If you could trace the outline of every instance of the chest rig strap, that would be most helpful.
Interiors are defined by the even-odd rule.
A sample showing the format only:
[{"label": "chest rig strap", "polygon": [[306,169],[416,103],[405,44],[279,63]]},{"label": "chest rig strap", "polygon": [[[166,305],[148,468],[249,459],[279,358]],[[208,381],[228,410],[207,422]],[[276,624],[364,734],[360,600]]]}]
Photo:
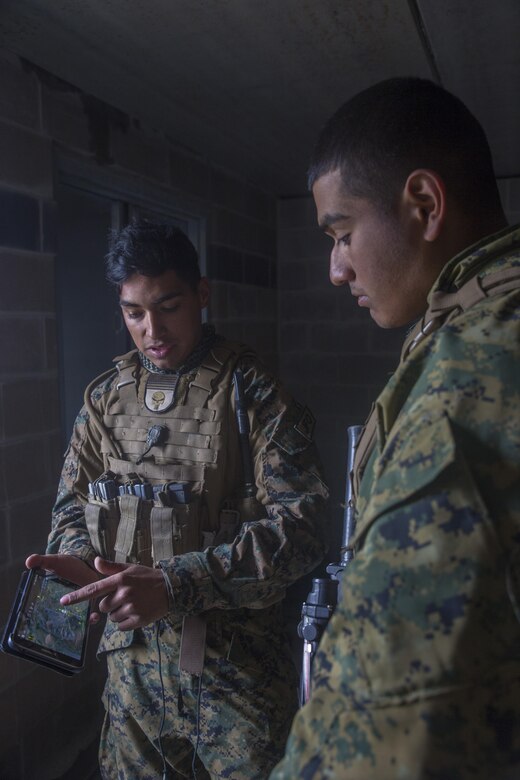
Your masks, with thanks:
[{"label": "chest rig strap", "polygon": [[132,351],[114,359],[118,373],[118,379],[116,383],[116,388],[122,400],[130,400],[135,401],[137,386],[137,377],[140,365],[137,350]]},{"label": "chest rig strap", "polygon": [[232,349],[216,346],[210,350],[203,360],[194,379],[190,384],[187,396],[187,402],[190,406],[199,407],[204,407],[211,392],[214,381],[220,374],[225,363],[233,353]]},{"label": "chest rig strap", "polygon": [[[414,327],[404,342],[401,355],[401,362],[407,359],[410,353],[427,337],[440,328],[450,314],[457,311],[464,312],[484,299],[516,289],[520,289],[520,267],[514,267],[493,272],[482,278],[473,277],[457,291],[450,293],[439,291],[433,291],[428,309],[423,317]],[[356,449],[354,460],[353,479],[354,499],[357,503],[362,476],[376,443],[379,421],[377,407],[374,403]]]}]

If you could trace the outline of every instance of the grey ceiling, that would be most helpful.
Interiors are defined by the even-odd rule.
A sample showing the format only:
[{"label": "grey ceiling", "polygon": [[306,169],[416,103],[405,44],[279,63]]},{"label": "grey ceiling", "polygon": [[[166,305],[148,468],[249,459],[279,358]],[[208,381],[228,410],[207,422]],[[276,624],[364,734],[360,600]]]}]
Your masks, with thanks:
[{"label": "grey ceiling", "polygon": [[338,105],[360,89],[388,76],[413,75],[434,78],[461,97],[482,122],[491,141],[498,176],[520,175],[520,0],[259,0],[0,0],[0,44],[74,85],[161,130],[173,140],[248,178],[271,192],[283,196],[305,192],[305,171],[308,155],[319,127]]}]

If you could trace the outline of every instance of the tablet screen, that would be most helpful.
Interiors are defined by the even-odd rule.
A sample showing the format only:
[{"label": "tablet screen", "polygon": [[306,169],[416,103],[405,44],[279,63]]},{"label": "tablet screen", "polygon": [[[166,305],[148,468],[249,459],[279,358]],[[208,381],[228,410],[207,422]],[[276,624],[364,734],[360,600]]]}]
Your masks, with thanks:
[{"label": "tablet screen", "polygon": [[14,640],[20,640],[41,647],[43,651],[64,656],[79,662],[82,656],[89,610],[88,602],[65,606],[60,604],[60,597],[77,587],[50,576],[35,576],[32,581],[25,597],[16,626]]}]

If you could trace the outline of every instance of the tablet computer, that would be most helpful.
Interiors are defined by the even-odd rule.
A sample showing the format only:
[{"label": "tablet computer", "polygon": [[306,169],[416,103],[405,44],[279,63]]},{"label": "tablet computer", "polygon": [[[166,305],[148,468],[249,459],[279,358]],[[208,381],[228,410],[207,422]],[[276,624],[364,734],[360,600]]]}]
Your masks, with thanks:
[{"label": "tablet computer", "polygon": [[45,666],[69,676],[80,671],[84,667],[89,623],[90,601],[65,606],[59,603],[61,596],[70,591],[77,590],[79,586],[34,567],[23,574],[2,639],[1,649],[5,652]]}]

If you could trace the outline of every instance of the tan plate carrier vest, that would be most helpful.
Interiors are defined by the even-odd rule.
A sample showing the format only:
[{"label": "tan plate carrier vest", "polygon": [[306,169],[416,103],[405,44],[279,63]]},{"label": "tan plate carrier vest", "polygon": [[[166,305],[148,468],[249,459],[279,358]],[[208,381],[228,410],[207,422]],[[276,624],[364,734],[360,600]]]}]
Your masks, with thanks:
[{"label": "tan plate carrier vest", "polygon": [[[100,478],[114,478],[120,486],[128,482],[148,482],[153,486],[180,483],[189,488],[189,503],[170,503],[167,491],[159,491],[153,500],[125,493],[104,502],[91,493],[85,509],[86,522],[93,547],[103,557],[120,562],[131,562],[153,566],[174,556],[234,540],[242,521],[258,519],[262,511],[255,498],[241,498],[242,468],[236,423],[229,402],[234,369],[239,358],[252,355],[242,345],[219,341],[207,354],[184,394],[170,409],[160,413],[151,412],[144,406],[145,380],[138,387],[139,359],[135,350],[115,359],[119,377],[106,399],[106,410],[101,421],[90,399],[91,389],[112,374],[113,370],[94,380],[85,392],[85,404],[101,437],[101,451],[106,471]],[[183,635],[185,670],[198,674],[202,671],[205,635],[204,621],[197,617],[184,618]],[[149,428],[158,424],[167,428],[165,443],[154,446],[138,466],[136,462],[144,452]]]}]

